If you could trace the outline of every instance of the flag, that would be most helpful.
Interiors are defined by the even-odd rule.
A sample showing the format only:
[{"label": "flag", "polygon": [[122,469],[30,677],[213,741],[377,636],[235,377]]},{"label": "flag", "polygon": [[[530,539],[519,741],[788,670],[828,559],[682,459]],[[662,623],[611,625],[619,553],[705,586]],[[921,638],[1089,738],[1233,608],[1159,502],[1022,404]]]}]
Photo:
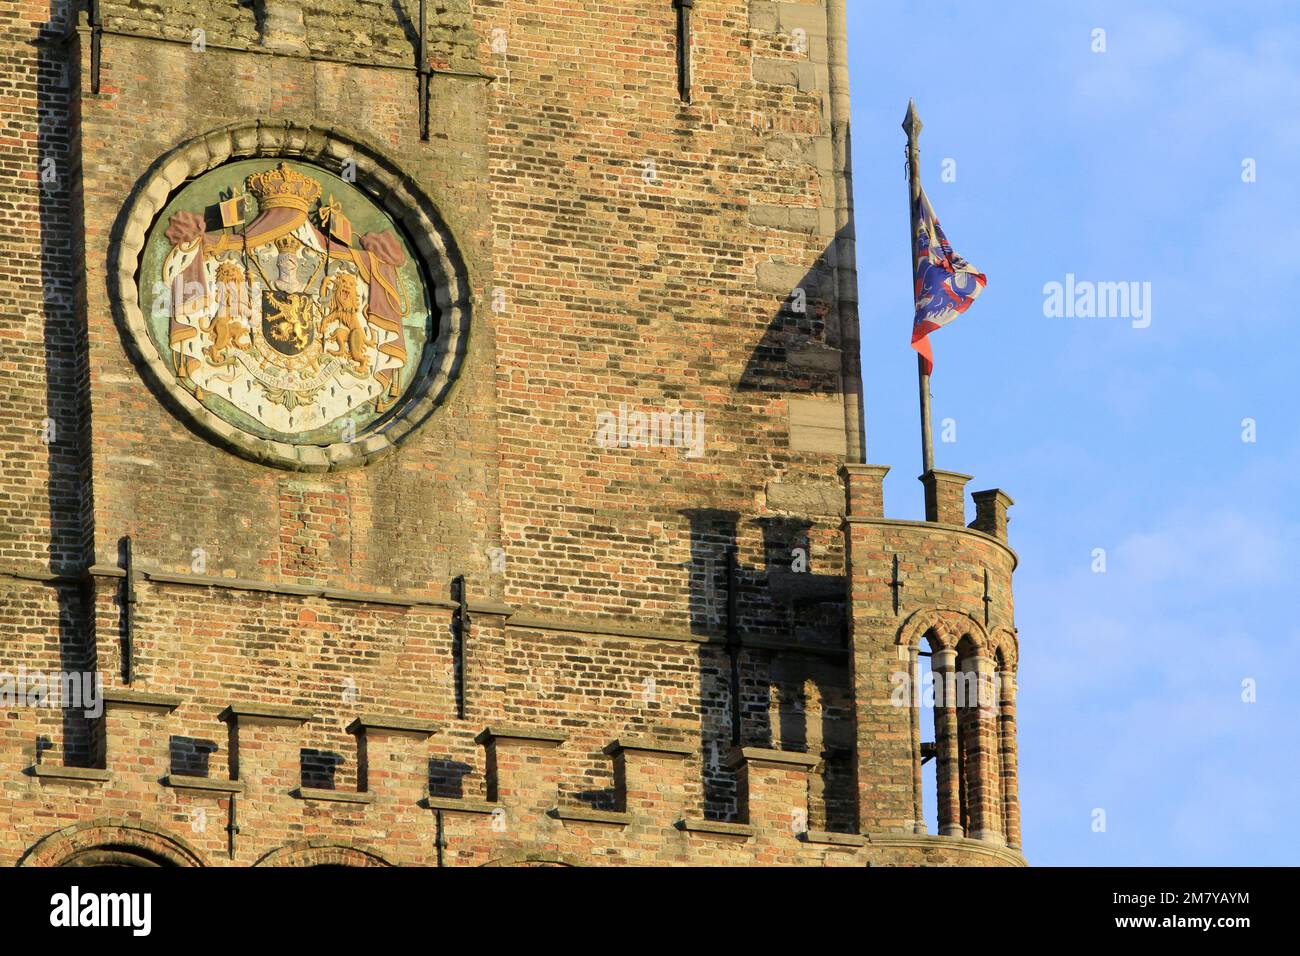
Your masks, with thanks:
[{"label": "flag", "polygon": [[911,346],[922,356],[925,375],[932,374],[933,358],[928,337],[930,333],[944,326],[968,309],[986,285],[986,277],[952,250],[925,193],[922,188],[916,201],[915,217],[915,313]]},{"label": "flag", "polygon": [[343,245],[350,246],[352,239],[352,224],[343,211],[341,203],[334,198],[331,193],[327,202],[319,204],[319,216],[322,226],[328,227],[331,236]]},{"label": "flag", "polygon": [[244,205],[242,196],[234,196],[229,199],[220,202],[218,208],[222,227],[232,227],[242,224],[244,220]]}]

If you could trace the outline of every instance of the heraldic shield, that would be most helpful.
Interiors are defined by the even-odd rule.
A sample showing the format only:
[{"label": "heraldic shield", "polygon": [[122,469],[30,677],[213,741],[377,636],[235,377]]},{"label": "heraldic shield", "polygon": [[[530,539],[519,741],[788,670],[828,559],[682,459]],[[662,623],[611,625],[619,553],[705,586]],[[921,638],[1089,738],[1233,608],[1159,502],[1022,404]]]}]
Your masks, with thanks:
[{"label": "heraldic shield", "polygon": [[261,319],[262,333],[272,348],[286,356],[296,356],[302,354],[317,339],[317,328],[321,318],[313,298],[303,294],[264,290],[262,294],[262,312]]}]

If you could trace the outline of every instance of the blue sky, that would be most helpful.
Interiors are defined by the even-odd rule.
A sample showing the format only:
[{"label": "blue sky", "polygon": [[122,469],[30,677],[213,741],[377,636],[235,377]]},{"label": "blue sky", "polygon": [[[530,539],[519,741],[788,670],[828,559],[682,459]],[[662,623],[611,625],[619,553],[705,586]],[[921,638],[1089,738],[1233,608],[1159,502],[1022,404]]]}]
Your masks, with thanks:
[{"label": "blue sky", "polygon": [[[1300,624],[1294,609],[1300,554],[1300,307],[1292,294],[1300,282],[1300,7],[1290,2],[1011,2],[849,0],[855,190],[869,461],[894,466],[885,486],[890,516],[922,518],[915,358],[908,346],[911,310],[902,121],[910,95],[922,116],[922,180],[954,248],[988,275],[989,286],[969,312],[935,335],[934,420],[956,419],[956,443],[936,443],[936,467],[974,474],[971,490],[1002,486],[1016,501],[1010,535],[1022,561],[1015,583],[1021,654],[1019,709],[1024,847],[1037,865],[1300,864],[1293,798],[1299,789]],[[1151,283],[1151,326],[1136,329],[1129,319],[1044,317],[1044,286],[1069,274],[1090,281]],[[941,182],[943,160],[956,160],[956,182]],[[1096,548],[1106,551],[1106,573],[1092,571]],[[1254,159],[1256,182],[1242,182],[1245,159]],[[1255,681],[1257,702],[1242,701],[1245,680]],[[1256,421],[1256,441],[1242,441],[1246,418]],[[1092,52],[1097,28],[1105,30],[1106,52]],[[1094,832],[1094,810],[1105,811],[1105,832]]]}]

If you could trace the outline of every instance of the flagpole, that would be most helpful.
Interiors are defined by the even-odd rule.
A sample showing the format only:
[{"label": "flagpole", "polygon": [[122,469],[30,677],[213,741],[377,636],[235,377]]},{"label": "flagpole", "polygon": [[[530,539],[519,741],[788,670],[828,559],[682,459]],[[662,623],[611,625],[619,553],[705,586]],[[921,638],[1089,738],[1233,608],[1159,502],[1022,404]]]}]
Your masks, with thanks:
[{"label": "flagpole", "polygon": [[[909,98],[909,107],[902,126],[908,137],[907,160],[909,187],[909,210],[910,230],[909,241],[912,265],[911,286],[915,289],[917,262],[917,247],[916,240],[918,203],[921,189],[919,166],[919,138],[923,125],[917,114],[914,102]],[[917,354],[923,462],[923,474],[934,470],[930,385],[929,376],[925,371],[925,359]]]}]

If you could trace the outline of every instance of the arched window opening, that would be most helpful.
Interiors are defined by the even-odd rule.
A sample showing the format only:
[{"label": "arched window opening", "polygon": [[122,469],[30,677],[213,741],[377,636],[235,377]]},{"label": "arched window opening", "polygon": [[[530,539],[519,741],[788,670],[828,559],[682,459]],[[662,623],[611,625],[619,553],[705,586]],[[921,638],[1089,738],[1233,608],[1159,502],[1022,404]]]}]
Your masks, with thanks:
[{"label": "arched window opening", "polygon": [[939,726],[936,707],[936,676],[932,668],[933,652],[940,645],[930,631],[919,645],[911,648],[912,678],[916,689],[913,699],[913,733],[917,746],[917,759],[914,778],[917,832],[940,833],[939,799],[925,799],[926,794],[938,795],[938,749],[937,745]]},{"label": "arched window opening", "polygon": [[158,854],[151,853],[138,847],[126,845],[105,844],[80,850],[61,862],[58,866],[65,867],[171,867],[177,864]]},{"label": "arched window opening", "polygon": [[1002,843],[1002,808],[1000,778],[1001,773],[997,721],[999,703],[994,661],[986,656],[969,634],[959,642],[957,651],[959,680],[957,688],[958,742],[962,832],[969,838]]}]

